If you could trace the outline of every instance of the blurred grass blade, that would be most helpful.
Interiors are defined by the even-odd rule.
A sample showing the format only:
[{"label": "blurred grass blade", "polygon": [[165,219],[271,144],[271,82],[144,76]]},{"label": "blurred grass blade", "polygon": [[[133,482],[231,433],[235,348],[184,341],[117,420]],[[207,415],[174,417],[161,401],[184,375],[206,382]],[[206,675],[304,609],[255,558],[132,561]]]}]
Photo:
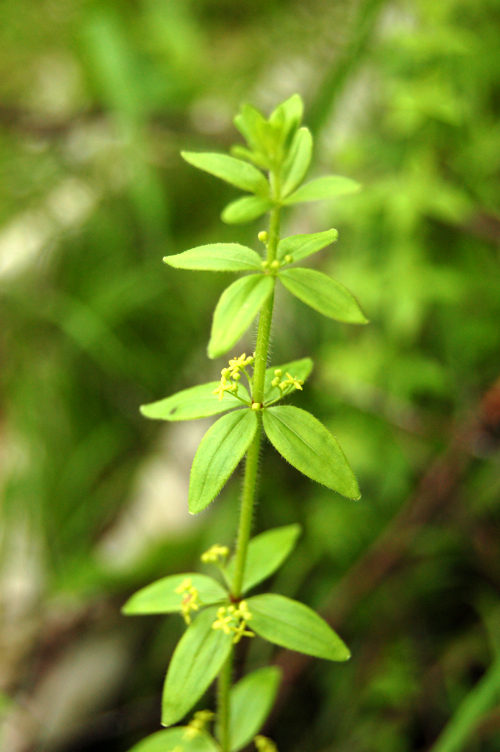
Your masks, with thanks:
[{"label": "blurred grass blade", "polygon": [[280,595],[270,593],[251,597],[245,600],[252,615],[250,623],[251,629],[268,641],[286,648],[324,659],[335,661],[344,661],[350,659],[350,651],[340,638],[320,616],[306,605],[299,602]]}]

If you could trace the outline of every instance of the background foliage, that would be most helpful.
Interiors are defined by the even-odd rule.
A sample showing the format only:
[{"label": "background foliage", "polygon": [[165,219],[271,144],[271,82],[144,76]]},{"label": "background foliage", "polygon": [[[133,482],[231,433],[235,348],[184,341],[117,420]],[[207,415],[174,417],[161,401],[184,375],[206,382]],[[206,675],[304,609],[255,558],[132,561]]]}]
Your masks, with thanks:
[{"label": "background foliage", "polygon": [[[230,120],[243,100],[267,111],[297,90],[307,103],[305,121],[315,133],[317,174],[338,172],[364,183],[360,194],[288,213],[284,234],[339,228],[339,242],[313,262],[357,293],[372,324],[358,329],[321,319],[299,303],[277,307],[275,362],[311,355],[317,366],[300,405],[311,409],[338,437],[359,477],[363,498],[355,504],[304,480],[269,447],[262,458],[261,495],[254,530],[300,521],[305,531],[297,554],[279,575],[279,591],[321,610],[353,650],[350,663],[336,666],[281,652],[276,657],[287,675],[277,710],[266,731],[283,751],[499,751],[500,431],[500,318],[498,181],[500,158],[500,10],[496,0],[296,0],[108,0],[96,3],[71,0],[1,3],[0,232],[2,535],[0,709],[5,750],[123,751],[158,726],[161,684],[169,655],[182,628],[179,618],[124,619],[118,610],[131,591],[161,575],[193,569],[207,542],[229,543],[240,489],[234,481],[217,504],[193,522],[186,513],[188,467],[205,426],[165,427],[142,419],[137,406],[217,375],[221,365],[205,359],[211,313],[224,283],[215,275],[168,270],[160,258],[202,243],[236,241],[255,246],[260,226],[237,228],[221,225],[218,213],[237,193],[182,162],[179,150],[224,150],[238,138]],[[249,666],[261,666],[271,648],[255,641],[246,657]]]}]

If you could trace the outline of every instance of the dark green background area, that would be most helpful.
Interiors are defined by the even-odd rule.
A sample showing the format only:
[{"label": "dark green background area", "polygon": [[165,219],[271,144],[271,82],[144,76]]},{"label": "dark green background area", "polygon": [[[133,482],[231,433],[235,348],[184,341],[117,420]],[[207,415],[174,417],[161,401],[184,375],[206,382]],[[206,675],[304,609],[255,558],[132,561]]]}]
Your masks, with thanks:
[{"label": "dark green background area", "polygon": [[[277,298],[272,353],[275,364],[310,355],[316,370],[293,404],[310,410],[337,436],[359,479],[363,499],[353,503],[301,477],[267,444],[262,456],[255,532],[298,521],[305,529],[297,551],[266,589],[300,599],[328,617],[353,652],[349,664],[330,664],[279,653],[257,639],[239,659],[238,671],[276,659],[286,672],[282,695],[265,731],[283,752],[500,751],[500,472],[500,218],[498,205],[500,158],[500,8],[495,0],[272,0],[107,0],[5,0],[0,6],[0,504],[0,746],[11,752],[126,752],[134,742],[159,728],[161,681],[182,625],[180,617],[123,617],[119,608],[134,590],[161,576],[198,568],[200,553],[213,543],[232,544],[238,507],[239,472],[212,506],[189,524],[180,477],[186,482],[201,427],[190,423],[184,432],[141,417],[138,406],[217,376],[224,363],[205,357],[212,313],[219,295],[235,275],[180,271],[162,265],[162,256],[211,242],[238,242],[261,250],[257,235],[264,223],[228,228],[218,216],[238,192],[181,161],[179,150],[225,151],[240,139],[231,118],[246,100],[267,113],[296,90],[305,100],[305,121],[315,136],[314,176],[339,173],[363,183],[362,192],[332,201],[298,206],[284,215],[284,235],[338,228],[339,241],[310,260],[311,266],[334,276],[357,296],[371,323],[359,328],[328,321],[285,294]],[[146,506],[133,504],[145,480],[165,491],[165,512],[142,533]],[[232,356],[253,348],[253,331]]]}]

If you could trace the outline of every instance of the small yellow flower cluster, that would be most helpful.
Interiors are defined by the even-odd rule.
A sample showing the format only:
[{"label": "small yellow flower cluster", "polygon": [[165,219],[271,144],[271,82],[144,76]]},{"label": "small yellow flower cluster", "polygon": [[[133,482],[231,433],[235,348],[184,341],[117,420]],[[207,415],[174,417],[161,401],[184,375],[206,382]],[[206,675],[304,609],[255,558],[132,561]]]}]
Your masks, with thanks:
[{"label": "small yellow flower cluster", "polygon": [[237,606],[233,605],[226,607],[220,607],[217,612],[217,619],[212,625],[213,630],[222,629],[225,634],[229,634],[234,633],[233,643],[235,644],[239,642],[242,636],[254,637],[254,633],[246,629],[247,623],[252,617],[251,613],[248,609],[246,601],[242,600]]},{"label": "small yellow flower cluster", "polygon": [[221,371],[221,378],[219,386],[212,392],[214,395],[218,395],[220,401],[223,397],[225,392],[231,393],[237,396],[238,388],[238,382],[241,377],[240,371],[244,370],[246,366],[251,365],[255,359],[251,356],[247,357],[245,352],[240,357],[229,360],[229,367],[223,368]]},{"label": "small yellow flower cluster", "polygon": [[199,593],[196,587],[193,586],[191,578],[187,578],[175,589],[175,593],[184,594],[181,603],[181,612],[185,622],[188,626],[191,622],[191,618],[190,611],[198,611],[200,606],[199,601]]},{"label": "small yellow flower cluster", "polygon": [[257,735],[253,740],[258,751],[259,752],[278,752],[277,748],[273,741],[270,739],[261,735]]},{"label": "small yellow flower cluster", "polygon": [[281,369],[274,370],[275,376],[271,383],[273,387],[277,387],[281,390],[282,394],[290,387],[293,387],[297,389],[302,390],[302,386],[304,381],[292,376],[287,372],[286,375],[286,379],[280,382],[282,375]]},{"label": "small yellow flower cluster", "polygon": [[202,731],[203,731],[206,725],[214,716],[213,712],[209,710],[203,710],[195,713],[193,719],[189,722],[183,735],[184,738],[188,740],[192,739],[198,735]]},{"label": "small yellow flower cluster", "polygon": [[225,560],[229,554],[229,549],[227,546],[223,546],[215,544],[200,556],[203,563],[219,563],[219,559]]}]

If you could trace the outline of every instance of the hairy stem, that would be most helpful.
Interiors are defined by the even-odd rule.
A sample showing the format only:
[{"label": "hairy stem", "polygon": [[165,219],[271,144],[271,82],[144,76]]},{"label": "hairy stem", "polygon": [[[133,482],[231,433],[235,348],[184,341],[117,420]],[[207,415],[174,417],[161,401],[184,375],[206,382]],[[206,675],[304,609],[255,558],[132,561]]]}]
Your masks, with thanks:
[{"label": "hairy stem", "polygon": [[[235,567],[232,588],[232,597],[236,600],[241,599],[248,545],[250,538],[256,487],[259,455],[262,432],[262,414],[260,408],[256,412],[258,420],[258,429],[247,453],[235,557]],[[264,400],[265,376],[268,358],[274,300],[274,289],[262,307],[260,312],[252,384],[252,403],[262,406]],[[218,738],[223,752],[229,752],[229,695],[231,683],[232,660],[233,650],[223,668],[218,680],[218,699],[217,716]],[[275,260],[278,246],[280,229],[280,206],[276,205],[271,214],[266,260],[270,263]]]}]

